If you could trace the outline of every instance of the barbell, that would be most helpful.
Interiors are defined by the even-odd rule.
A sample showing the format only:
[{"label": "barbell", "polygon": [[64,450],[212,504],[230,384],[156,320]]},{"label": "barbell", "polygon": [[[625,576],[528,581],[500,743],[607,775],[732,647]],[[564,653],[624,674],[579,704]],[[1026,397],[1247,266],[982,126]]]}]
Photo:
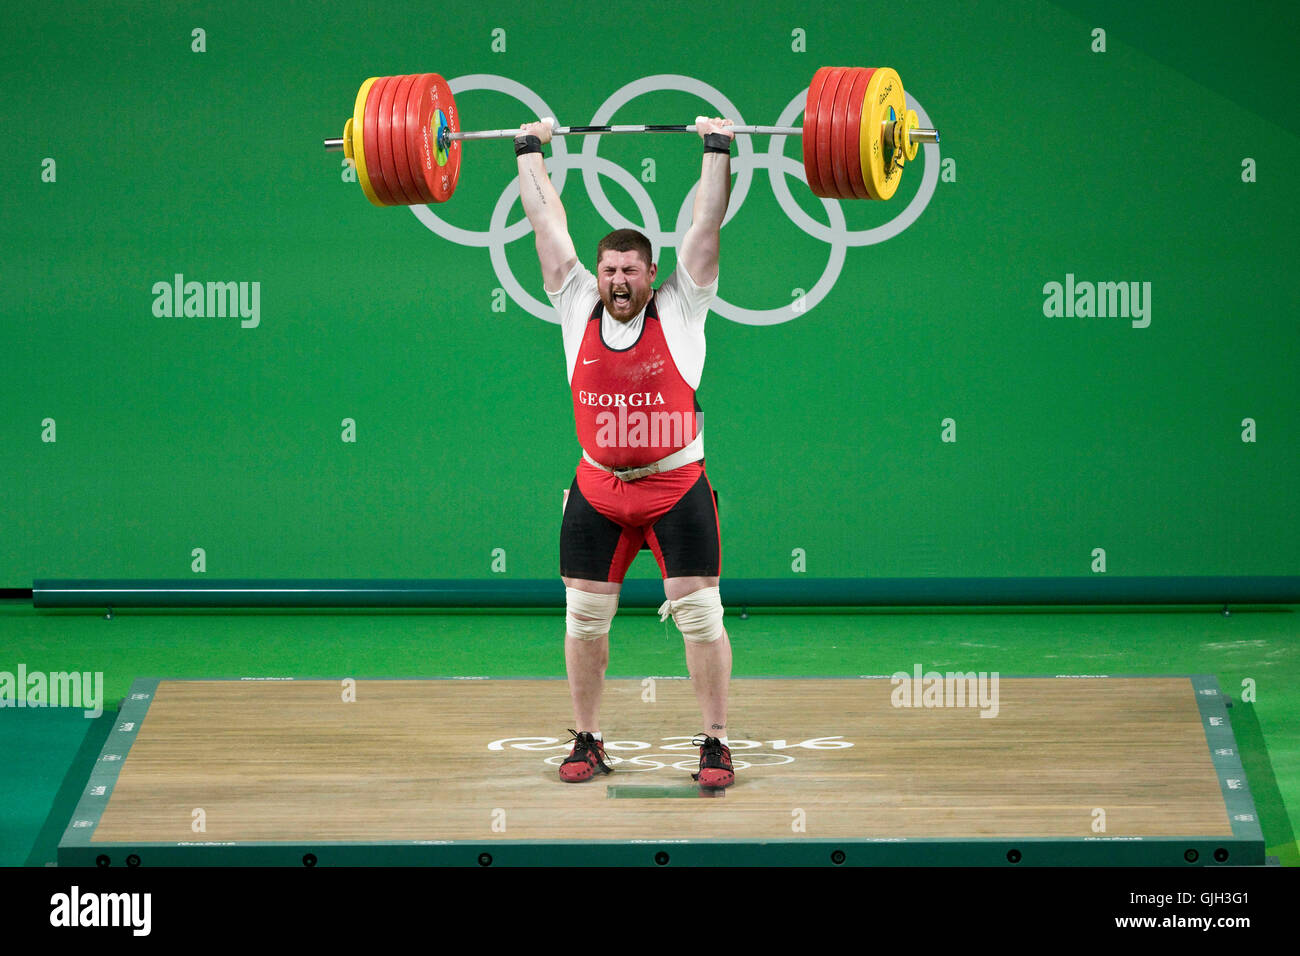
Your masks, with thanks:
[{"label": "barbell", "polygon": [[[898,72],[890,68],[821,67],[815,73],[807,91],[803,127],[733,126],[735,134],[802,135],[804,171],[811,192],[822,198],[890,199],[898,187],[904,165],[916,157],[920,142],[939,143],[938,130],[919,128],[917,113],[908,109]],[[358,180],[367,199],[379,206],[424,204],[449,200],[457,186],[461,162],[461,143],[470,140],[516,137],[519,128],[462,132],[456,105],[447,81],[436,73],[369,78],[362,83],[341,137],[324,139],[326,150],[340,150],[354,163]],[[627,133],[696,132],[696,125],[553,126],[553,136]]]}]

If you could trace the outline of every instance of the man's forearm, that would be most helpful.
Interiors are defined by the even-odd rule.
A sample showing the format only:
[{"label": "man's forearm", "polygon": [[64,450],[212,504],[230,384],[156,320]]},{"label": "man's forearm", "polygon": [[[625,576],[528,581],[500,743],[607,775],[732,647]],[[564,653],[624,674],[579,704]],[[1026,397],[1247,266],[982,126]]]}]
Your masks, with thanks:
[{"label": "man's forearm", "polygon": [[731,183],[729,154],[709,152],[703,156],[701,177],[694,202],[692,220],[694,226],[713,231],[720,230],[728,205]]},{"label": "man's forearm", "polygon": [[558,289],[577,257],[567,227],[567,218],[559,196],[547,175],[540,152],[527,152],[517,156],[519,175],[520,199],[533,230],[544,282],[548,289]]},{"label": "man's forearm", "polygon": [[567,219],[560,199],[545,170],[542,154],[533,152],[517,156],[521,201],[526,215],[537,232],[567,228]]},{"label": "man's forearm", "polygon": [[692,224],[684,236],[679,254],[679,262],[685,269],[693,282],[702,286],[713,282],[718,274],[720,231],[727,209],[730,191],[730,153],[717,151],[715,136],[727,137],[728,120],[698,117],[696,127],[706,146],[692,212]]}]

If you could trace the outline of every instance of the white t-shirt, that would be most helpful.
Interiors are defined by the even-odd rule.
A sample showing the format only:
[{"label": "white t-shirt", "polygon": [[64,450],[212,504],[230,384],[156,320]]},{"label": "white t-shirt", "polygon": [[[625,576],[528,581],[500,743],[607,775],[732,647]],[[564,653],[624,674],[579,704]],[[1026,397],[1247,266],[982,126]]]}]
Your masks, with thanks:
[{"label": "white t-shirt", "polygon": [[[697,286],[681,264],[655,291],[655,301],[665,339],[673,359],[684,380],[694,389],[698,389],[705,361],[705,324],[709,305],[717,293],[718,278],[706,287]],[[558,291],[545,290],[560,317],[568,378],[571,382],[587,321],[599,298],[597,278],[578,261]],[[645,315],[645,309],[625,324],[603,313],[601,333],[604,344],[612,349],[625,349],[634,345],[641,333]]]}]

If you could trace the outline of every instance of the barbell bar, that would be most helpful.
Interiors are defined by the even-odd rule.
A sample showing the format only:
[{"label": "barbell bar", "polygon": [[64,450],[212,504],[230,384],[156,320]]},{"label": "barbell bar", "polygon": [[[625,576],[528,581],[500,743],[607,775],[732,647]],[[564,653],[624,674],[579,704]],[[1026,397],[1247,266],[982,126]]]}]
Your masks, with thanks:
[{"label": "barbell bar", "polygon": [[[814,194],[826,198],[890,199],[896,189],[905,163],[915,158],[920,143],[939,143],[938,130],[919,128],[916,112],[907,109],[899,74],[889,68],[822,67],[809,85],[802,127],[739,125],[728,127],[737,134],[802,136],[806,180]],[[367,198],[375,205],[407,205],[448,200],[454,192],[459,174],[462,141],[515,138],[520,128],[463,131],[448,83],[436,73],[409,76],[367,79],[359,90],[352,117],[346,123],[343,137],[324,139],[325,150],[342,151],[356,166],[358,179]],[[553,136],[649,133],[697,133],[697,125],[618,125],[558,127],[547,117]]]},{"label": "barbell bar", "polygon": [[[557,127],[552,128],[552,136],[606,134],[655,133],[673,132],[694,133],[698,131],[695,124],[685,125],[637,125]],[[444,142],[512,138],[519,135],[519,127],[508,129],[476,131],[464,131],[447,134]],[[737,134],[802,136],[804,127],[788,127],[741,125],[735,125],[727,128]],[[911,140],[922,143],[939,143],[938,130],[917,128],[910,131]],[[324,146],[327,151],[343,151],[343,137],[324,138]]]}]

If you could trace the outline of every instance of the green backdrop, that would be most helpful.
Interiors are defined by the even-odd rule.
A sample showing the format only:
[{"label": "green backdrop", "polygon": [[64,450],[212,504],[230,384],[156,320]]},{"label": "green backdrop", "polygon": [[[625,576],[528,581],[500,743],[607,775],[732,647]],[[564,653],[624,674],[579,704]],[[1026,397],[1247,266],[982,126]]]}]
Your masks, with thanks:
[{"label": "green backdrop", "polygon": [[[614,91],[651,75],[687,76],[718,91],[752,124],[774,124],[821,65],[892,65],[944,140],[924,149],[891,202],[822,204],[782,166],[796,212],[782,204],[762,167],[724,229],[720,295],[730,309],[787,310],[790,321],[757,326],[714,312],[702,389],[709,475],[720,495],[726,577],[910,577],[1289,575],[1300,574],[1296,245],[1299,113],[1290,66],[1298,14],[1287,4],[1231,13],[1217,4],[911,2],[905,5],[664,2],[616,11],[596,5],[236,3],[43,3],[0,39],[7,137],[0,436],[0,587],[28,587],[35,577],[544,578],[557,574],[560,500],[579,460],[558,326],[531,313],[509,284],[544,300],[531,236],[492,235],[493,213],[515,174],[509,141],[469,142],[457,195],[433,213],[480,244],[443,236],[406,208],[375,209],[322,138],[338,135],[366,76],[436,71],[456,83],[464,128],[503,128],[533,117],[524,102],[465,78],[522,84],[566,124],[586,124]],[[647,199],[669,233],[700,168],[698,140],[651,136],[602,138],[597,150],[628,173],[596,180],[619,215],[639,223]],[[160,316],[154,286],[184,281],[238,283],[258,294],[256,315]],[[1049,283],[1137,283],[1146,315],[1049,315]],[[720,108],[691,93],[659,87],[616,109],[613,122],[683,122]],[[589,260],[609,223],[579,170],[570,168],[562,194],[579,252]],[[861,239],[906,211],[930,176],[914,222],[882,242]],[[800,315],[790,306],[821,281],[826,294]],[[659,245],[661,276],[674,264],[670,240]],[[633,575],[659,573],[643,555]]]}]

